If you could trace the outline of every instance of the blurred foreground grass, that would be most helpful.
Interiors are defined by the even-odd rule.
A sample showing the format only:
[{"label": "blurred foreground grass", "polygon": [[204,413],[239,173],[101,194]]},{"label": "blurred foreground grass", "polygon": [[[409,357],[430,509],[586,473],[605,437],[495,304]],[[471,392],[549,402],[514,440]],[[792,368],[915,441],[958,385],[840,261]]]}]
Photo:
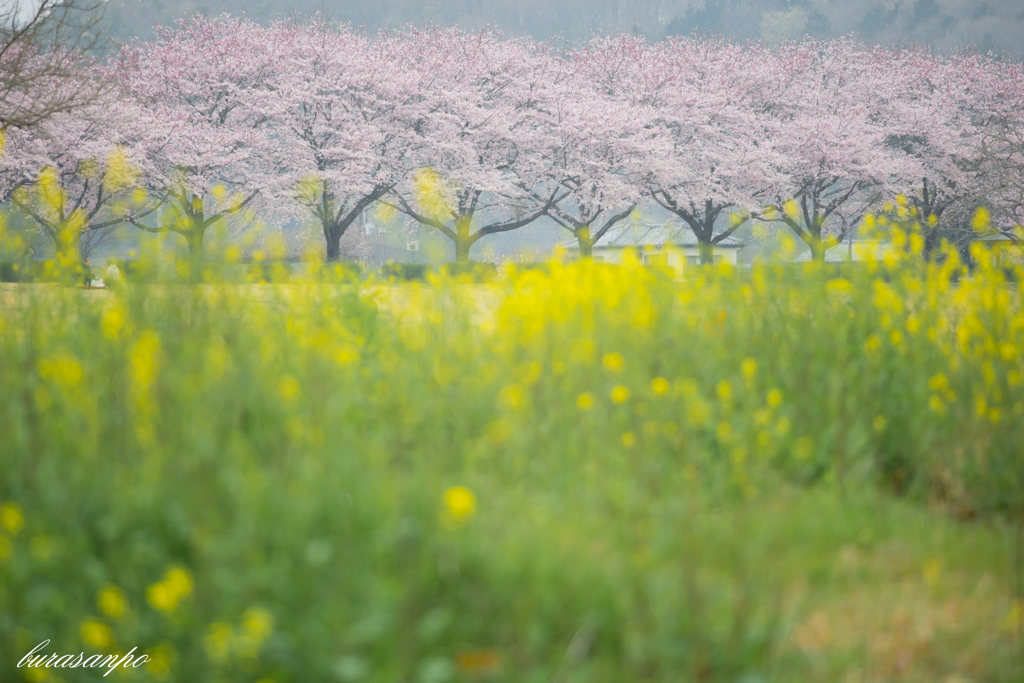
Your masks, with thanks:
[{"label": "blurred foreground grass", "polygon": [[483,287],[440,278],[423,286],[321,281],[264,286],[126,286],[112,293],[37,286],[6,287],[0,298],[0,680],[98,680],[95,670],[17,669],[14,664],[43,638],[59,653],[147,651],[149,664],[116,676],[142,681],[838,681],[1012,681],[1022,668],[1019,537],[1024,487],[1022,452],[1024,314],[1016,285],[979,249],[970,274],[951,255],[942,267],[909,260],[854,268],[701,269],[681,281],[658,269],[583,263],[515,274]]}]

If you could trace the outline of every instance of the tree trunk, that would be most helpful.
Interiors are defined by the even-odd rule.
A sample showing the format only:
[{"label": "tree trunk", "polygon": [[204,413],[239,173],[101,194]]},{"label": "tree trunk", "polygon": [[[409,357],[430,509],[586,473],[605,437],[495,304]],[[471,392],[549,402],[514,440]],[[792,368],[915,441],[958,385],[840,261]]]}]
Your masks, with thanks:
[{"label": "tree trunk", "polygon": [[698,242],[698,246],[700,258],[700,265],[710,265],[714,263],[713,253],[714,251],[713,243],[702,241],[702,240]]},{"label": "tree trunk", "polygon": [[59,226],[57,239],[55,245],[55,258],[61,280],[65,285],[73,286],[82,279],[85,274],[84,258],[82,256],[80,246],[80,233],[63,224]]},{"label": "tree trunk", "polygon": [[189,251],[188,280],[193,283],[200,282],[202,277],[203,262],[205,258],[204,249],[204,243],[206,227],[205,220],[204,201],[201,196],[193,195],[189,196],[189,192],[185,192],[177,199],[181,205],[188,230],[179,232],[186,240]]},{"label": "tree trunk", "polygon": [[455,255],[455,263],[468,263],[470,259],[469,257],[470,249],[473,243],[472,241],[460,237],[460,239],[455,240],[455,246],[456,250]]},{"label": "tree trunk", "polygon": [[84,262],[79,246],[76,242],[67,242],[58,244],[55,251],[58,263],[62,264],[62,267],[66,265],[74,267]]},{"label": "tree trunk", "polygon": [[329,236],[327,240],[326,257],[326,262],[332,262],[340,260],[340,248],[339,239],[332,236]]},{"label": "tree trunk", "polygon": [[326,244],[326,258],[327,262],[333,262],[339,260],[340,256],[340,239],[343,231],[338,230],[336,225],[324,223],[323,228]]},{"label": "tree trunk", "polygon": [[335,219],[334,195],[329,191],[328,181],[322,181],[321,202],[317,212],[321,220],[323,233],[325,237],[326,247],[326,261],[331,263],[340,259],[340,239],[344,232],[344,228]]},{"label": "tree trunk", "polygon": [[204,260],[204,235],[202,230],[194,228],[186,237],[189,250],[190,258],[193,262],[200,263]]},{"label": "tree trunk", "polygon": [[923,255],[926,260],[931,261],[941,242],[937,227],[937,226],[923,226],[924,238],[924,244]]},{"label": "tree trunk", "polygon": [[475,241],[470,234],[471,216],[462,216],[456,220],[456,228],[455,245],[456,249],[455,258],[455,263],[468,263],[470,250]]},{"label": "tree trunk", "polygon": [[580,254],[580,259],[591,259],[594,242],[591,238],[589,226],[582,226],[575,231],[575,236],[577,237]]},{"label": "tree trunk", "polygon": [[825,249],[824,244],[820,236],[812,234],[808,241],[808,245],[810,246],[812,254],[812,261],[825,263]]},{"label": "tree trunk", "polygon": [[[941,243],[941,238],[938,220],[941,216],[942,210],[937,211],[932,207],[927,204],[918,217],[924,237],[924,244],[923,255],[925,259],[929,261],[933,260]],[[936,221],[934,225],[929,225],[928,218],[931,215],[935,215]]]},{"label": "tree trunk", "polygon": [[185,235],[189,250],[189,269],[188,278],[190,282],[200,282],[202,278],[202,273],[204,258],[204,229],[193,225],[192,229]]}]

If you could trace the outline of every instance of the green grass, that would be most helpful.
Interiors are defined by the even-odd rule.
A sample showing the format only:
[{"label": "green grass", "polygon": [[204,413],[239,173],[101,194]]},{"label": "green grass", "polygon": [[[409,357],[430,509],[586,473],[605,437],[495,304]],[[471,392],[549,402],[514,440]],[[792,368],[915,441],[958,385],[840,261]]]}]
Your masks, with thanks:
[{"label": "green grass", "polygon": [[[25,285],[3,288],[0,348],[0,680],[95,680],[95,670],[29,670],[9,666],[45,637],[59,653],[146,651],[153,661],[124,675],[138,681],[785,681],[1014,681],[1021,667],[1013,533],[1020,513],[1021,371],[1024,325],[1019,299],[994,268],[950,287],[955,270],[908,264],[846,272],[840,282],[823,270],[737,272],[721,267],[678,281],[658,270],[585,264],[510,275],[485,286],[431,277],[427,285],[316,282],[266,286],[130,286],[113,293]],[[473,504],[448,505],[453,487],[469,489]]]}]

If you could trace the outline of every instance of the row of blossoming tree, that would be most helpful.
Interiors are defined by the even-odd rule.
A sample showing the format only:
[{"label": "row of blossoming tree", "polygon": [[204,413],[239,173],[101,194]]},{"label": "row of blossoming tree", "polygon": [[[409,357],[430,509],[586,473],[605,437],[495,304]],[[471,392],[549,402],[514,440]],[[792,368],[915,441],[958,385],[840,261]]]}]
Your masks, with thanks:
[{"label": "row of blossoming tree", "polygon": [[[983,202],[994,208],[995,226],[1014,238],[1024,217],[1024,68],[974,53],[937,58],[923,50],[883,50],[847,40],[799,42],[772,48],[696,36],[653,43],[634,36],[606,37],[563,49],[490,31],[414,30],[370,36],[330,22],[259,24],[227,16],[185,20],[152,41],[124,45],[92,75],[116,86],[107,99],[75,112],[55,115],[32,130],[9,129],[0,166],[0,198],[26,214],[66,260],[73,260],[81,236],[124,222],[150,232],[174,231],[186,238],[192,258],[202,259],[206,231],[232,214],[253,211],[315,219],[321,225],[328,259],[338,259],[341,235],[373,204],[388,206],[451,240],[457,261],[467,261],[473,245],[488,235],[516,229],[547,215],[577,239],[582,256],[639,205],[659,205],[692,230],[708,263],[714,246],[753,219],[793,231],[821,260],[828,242],[849,237],[865,215],[900,194],[923,227],[927,251],[935,248],[941,224],[957,211]],[[159,206],[166,219],[154,221]]]}]

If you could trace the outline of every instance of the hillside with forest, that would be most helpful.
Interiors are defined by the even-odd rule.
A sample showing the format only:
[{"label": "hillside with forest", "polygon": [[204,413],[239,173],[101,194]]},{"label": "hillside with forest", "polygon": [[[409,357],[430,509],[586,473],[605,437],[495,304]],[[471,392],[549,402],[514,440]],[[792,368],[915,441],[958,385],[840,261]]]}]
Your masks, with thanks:
[{"label": "hillside with forest", "polygon": [[567,0],[553,4],[544,0],[382,0],[372,3],[349,0],[265,0],[255,3],[239,0],[209,0],[203,3],[186,0],[110,0],[107,9],[106,28],[115,39],[152,37],[155,26],[170,24],[179,17],[195,12],[241,14],[260,22],[291,17],[304,18],[316,13],[372,31],[406,25],[457,25],[467,28],[493,25],[508,32],[543,39],[579,40],[605,32],[634,32],[656,40],[668,35],[682,35],[694,32],[713,33],[742,40],[763,40],[769,44],[806,35],[825,37],[854,33],[872,43],[927,45],[939,53],[968,48],[994,53],[1003,58],[1020,59],[1024,54],[1020,36],[1024,30],[1024,6],[1012,0],[894,0],[607,0]]}]

